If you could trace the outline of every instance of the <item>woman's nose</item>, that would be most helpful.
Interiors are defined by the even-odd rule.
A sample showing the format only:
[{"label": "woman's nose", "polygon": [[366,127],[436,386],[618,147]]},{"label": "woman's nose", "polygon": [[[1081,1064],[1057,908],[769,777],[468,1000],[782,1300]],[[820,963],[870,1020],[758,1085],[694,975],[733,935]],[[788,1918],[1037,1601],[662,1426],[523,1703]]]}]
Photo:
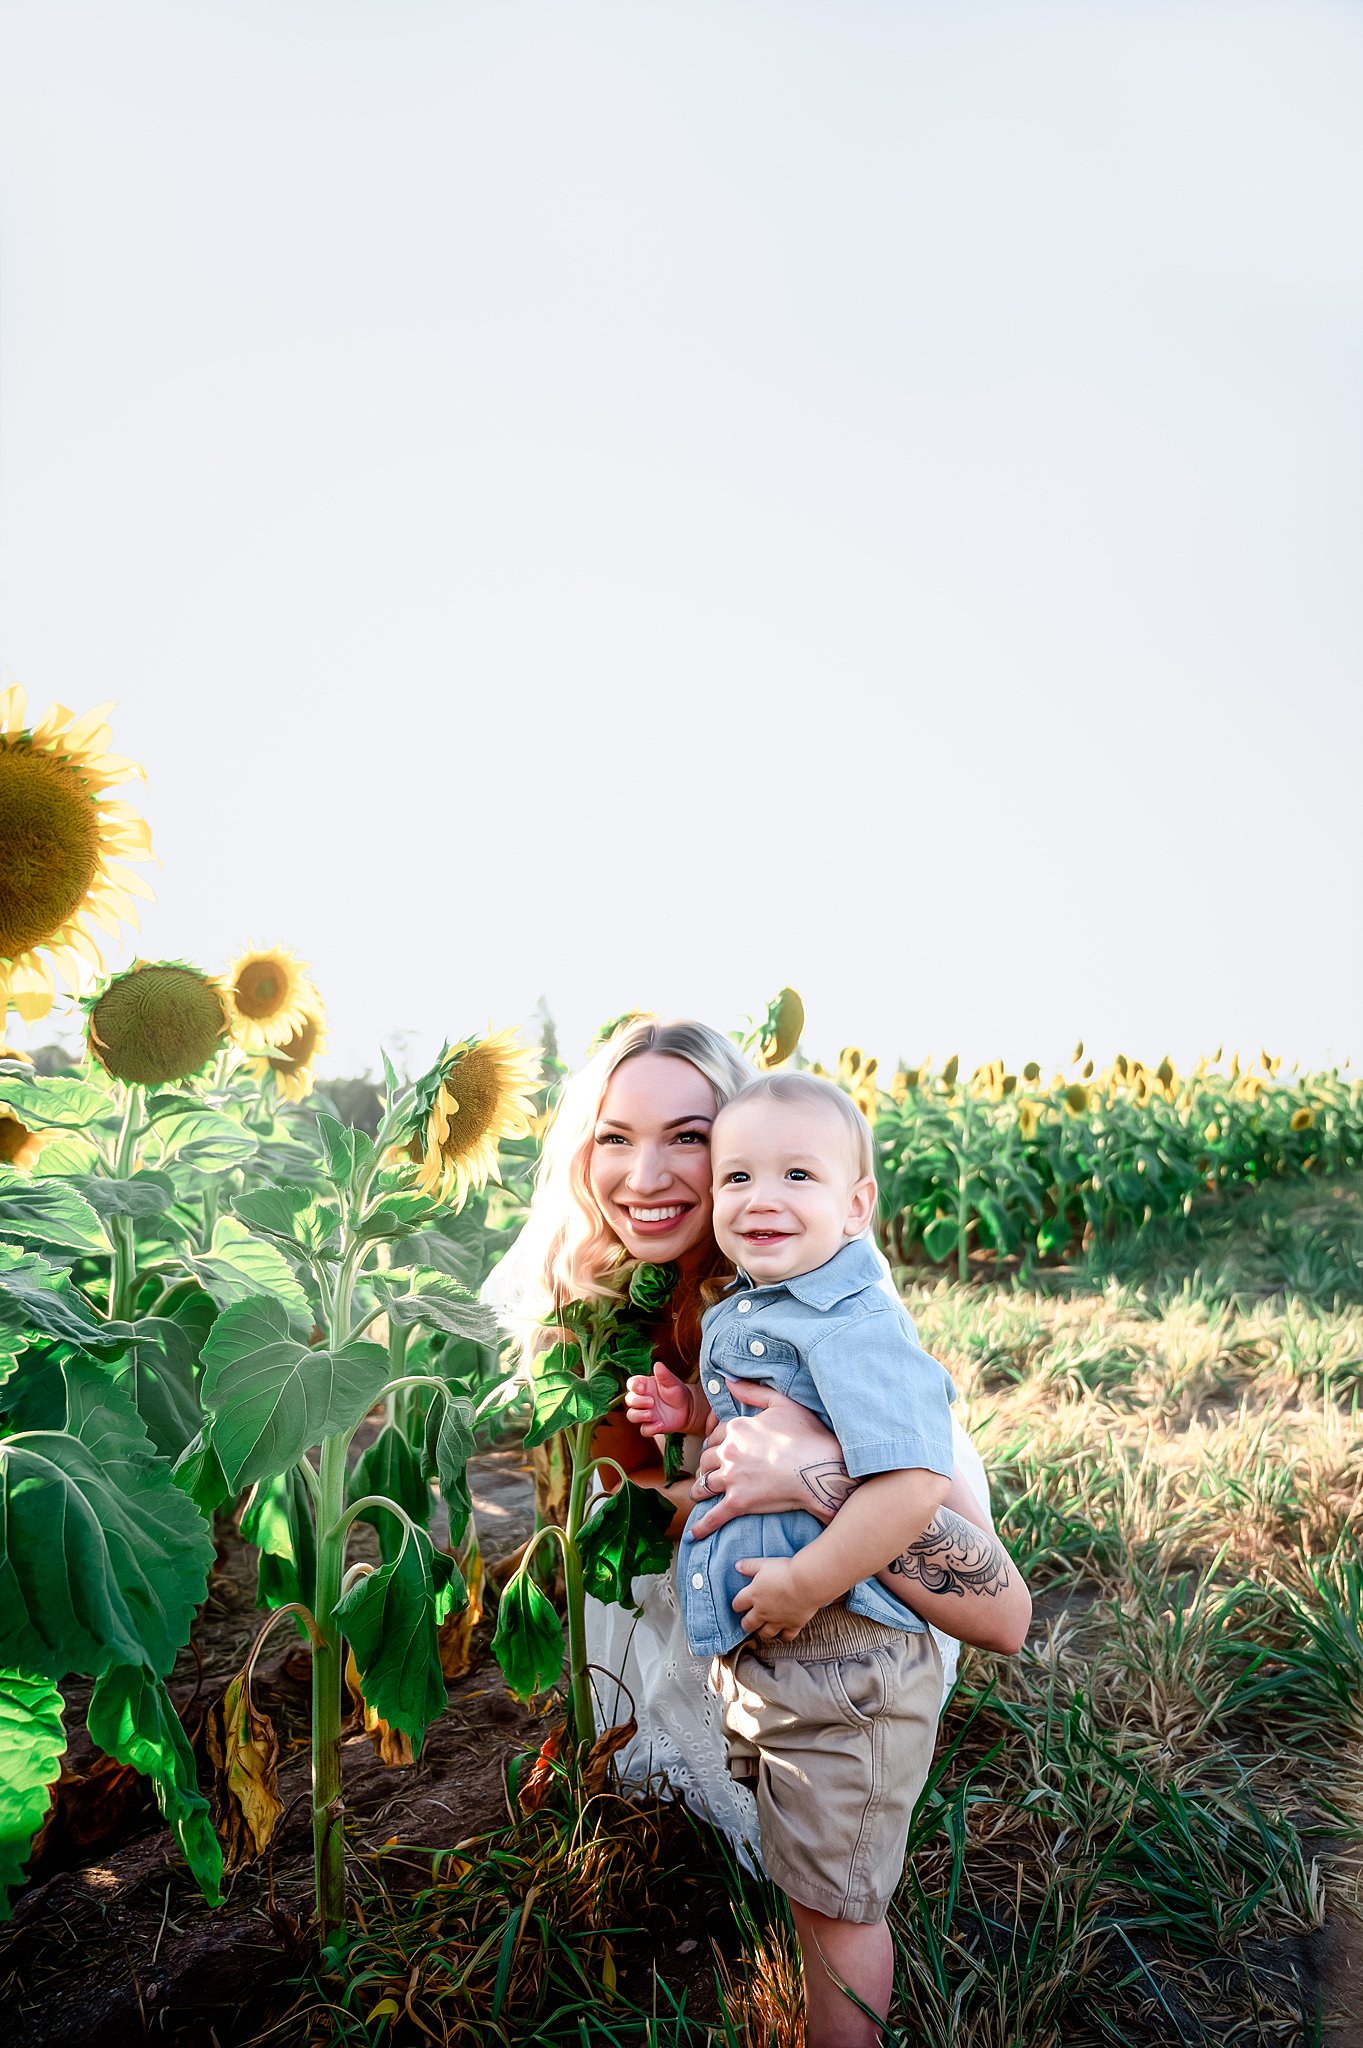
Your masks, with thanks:
[{"label": "woman's nose", "polygon": [[670,1184],[671,1175],[662,1156],[645,1147],[637,1152],[626,1182],[627,1186],[638,1191],[654,1191]]}]

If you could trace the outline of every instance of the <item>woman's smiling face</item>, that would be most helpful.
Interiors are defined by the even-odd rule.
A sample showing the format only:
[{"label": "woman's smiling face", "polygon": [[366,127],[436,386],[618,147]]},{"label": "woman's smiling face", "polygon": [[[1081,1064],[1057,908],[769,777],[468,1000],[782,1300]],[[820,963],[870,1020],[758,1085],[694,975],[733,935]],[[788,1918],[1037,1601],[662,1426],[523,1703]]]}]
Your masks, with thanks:
[{"label": "woman's smiling face", "polygon": [[603,1098],[594,1133],[588,1172],[590,1188],[608,1223],[632,1257],[660,1263],[675,1261],[712,1241],[712,1202],[709,1133],[718,1106],[711,1083],[687,1060],[676,1055],[647,1052],[625,1059],[612,1075]]}]

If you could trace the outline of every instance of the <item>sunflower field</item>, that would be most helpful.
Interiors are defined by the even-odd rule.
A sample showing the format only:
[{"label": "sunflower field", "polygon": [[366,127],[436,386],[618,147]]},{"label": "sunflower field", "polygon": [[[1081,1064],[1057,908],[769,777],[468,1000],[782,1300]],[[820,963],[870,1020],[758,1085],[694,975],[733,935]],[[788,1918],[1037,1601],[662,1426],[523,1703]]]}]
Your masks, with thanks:
[{"label": "sunflower field", "polygon": [[[620,1729],[591,1742],[583,1593],[628,1602],[633,1571],[660,1566],[669,1546],[639,1487],[588,1503],[593,1431],[642,1353],[670,1269],[637,1267],[621,1299],[570,1319],[528,1386],[478,1294],[523,1220],[561,1068],[504,1033],[455,1041],[415,1079],[385,1068],[373,1133],[338,1116],[320,1075],[326,1012],[306,965],[281,947],[246,946],[219,970],[122,956],[150,844],[102,711],[32,720],[15,690],[0,696],[0,1005],[32,1023],[65,991],[82,1002],[84,1056],[53,1072],[0,1043],[0,1918],[0,1988],[15,2043],[164,2038],[200,2043],[619,2043],[798,2048],[802,2007],[785,1909],[659,1788],[626,1796],[611,1775]],[[1018,1658],[966,1650],[893,1917],[899,2038],[937,2048],[1160,2048],[1173,2041],[1309,2048],[1363,2009],[1363,1426],[1363,1096],[1348,1074],[1284,1075],[1276,1058],[1094,1068],[1078,1046],[1067,1070],[878,1066],[850,1047],[835,1072],[875,1127],[884,1245],[924,1341],[950,1369],[991,1475],[1000,1532],[1036,1595],[1036,1622]],[[736,1037],[765,1066],[802,1060],[800,998],[787,988]],[[566,1456],[566,1527],[535,1528],[528,1454],[555,1441]]]}]

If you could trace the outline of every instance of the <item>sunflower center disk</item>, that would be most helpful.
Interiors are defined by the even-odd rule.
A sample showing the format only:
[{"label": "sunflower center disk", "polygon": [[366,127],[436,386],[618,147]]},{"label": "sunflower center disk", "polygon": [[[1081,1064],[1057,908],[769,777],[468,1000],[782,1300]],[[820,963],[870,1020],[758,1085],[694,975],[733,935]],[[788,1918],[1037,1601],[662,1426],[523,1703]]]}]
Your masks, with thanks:
[{"label": "sunflower center disk", "polygon": [[284,981],[274,967],[247,970],[238,981],[235,991],[237,1006],[243,1014],[253,1019],[267,1020],[276,1015],[286,991]]},{"label": "sunflower center disk", "polygon": [[166,965],[133,970],[113,981],[91,1011],[91,1042],[106,1070],[117,1078],[142,1084],[170,1082],[199,1071],[226,1035],[226,1018],[221,997],[209,982],[192,969]]},{"label": "sunflower center disk", "polygon": [[283,1044],[267,1055],[270,1067],[287,1072],[309,1062],[317,1042],[318,1028],[313,1019],[306,1019],[302,1027]]},{"label": "sunflower center disk", "polygon": [[31,1133],[17,1118],[13,1118],[0,1109],[0,1163],[10,1164],[18,1157],[30,1139]]},{"label": "sunflower center disk", "polygon": [[498,1070],[491,1062],[480,1060],[476,1050],[455,1065],[444,1079],[442,1107],[448,1129],[440,1149],[446,1157],[459,1157],[478,1143],[491,1126],[500,1109],[501,1095]]},{"label": "sunflower center disk", "polygon": [[12,958],[52,938],[80,906],[96,873],[100,849],[100,819],[97,803],[77,771],[61,758],[0,742],[0,843],[5,853],[0,875],[0,957]]}]

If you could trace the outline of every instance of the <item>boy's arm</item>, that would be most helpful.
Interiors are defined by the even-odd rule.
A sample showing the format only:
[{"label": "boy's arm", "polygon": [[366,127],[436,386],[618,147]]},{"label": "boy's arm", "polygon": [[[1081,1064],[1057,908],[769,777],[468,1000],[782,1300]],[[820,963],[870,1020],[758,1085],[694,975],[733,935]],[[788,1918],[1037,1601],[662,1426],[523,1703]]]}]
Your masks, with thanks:
[{"label": "boy's arm", "polygon": [[922,1537],[949,1492],[950,1479],[924,1467],[879,1473],[864,1479],[827,1528],[789,1559],[740,1560],[737,1568],[749,1576],[749,1582],[733,1602],[747,1633],[793,1638],[818,1609],[842,1598],[858,1582],[877,1573]]}]

